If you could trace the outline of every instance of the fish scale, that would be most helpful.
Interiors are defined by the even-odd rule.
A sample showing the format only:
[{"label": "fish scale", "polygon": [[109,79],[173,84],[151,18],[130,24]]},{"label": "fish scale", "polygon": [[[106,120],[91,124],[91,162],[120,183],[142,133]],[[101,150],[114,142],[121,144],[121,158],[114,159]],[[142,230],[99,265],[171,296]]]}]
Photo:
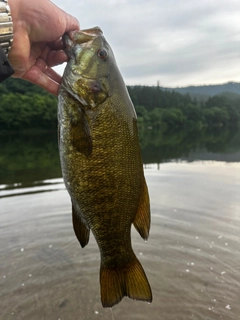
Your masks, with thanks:
[{"label": "fish scale", "polygon": [[121,301],[124,296],[139,300],[152,301],[151,289],[144,271],[133,251],[131,243],[131,225],[133,224],[145,241],[148,237],[150,225],[150,209],[148,191],[144,176],[138,135],[136,114],[125,85],[117,66],[112,50],[104,37],[100,28],[96,27],[92,29],[72,32],[64,36],[64,40],[69,60],[65,70],[59,92],[58,114],[59,124],[59,149],[62,172],[65,184],[71,198],[73,223],[75,233],[82,247],[86,246],[89,240],[89,232],[92,231],[100,250],[101,259],[100,274],[101,298],[103,307],[111,307]]}]

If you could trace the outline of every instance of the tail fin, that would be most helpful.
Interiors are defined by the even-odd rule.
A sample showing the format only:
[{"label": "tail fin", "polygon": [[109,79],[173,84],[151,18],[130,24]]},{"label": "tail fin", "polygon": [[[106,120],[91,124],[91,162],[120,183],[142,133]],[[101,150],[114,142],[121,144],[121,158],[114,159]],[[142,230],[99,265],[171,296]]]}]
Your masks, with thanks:
[{"label": "tail fin", "polygon": [[152,295],[151,288],[148,281],[144,271],[138,259],[134,255],[134,259],[127,265],[123,267],[119,268],[108,268],[102,265],[101,266],[100,274],[101,296],[102,303],[103,307],[111,307],[120,302],[124,296],[137,300],[152,302]]}]

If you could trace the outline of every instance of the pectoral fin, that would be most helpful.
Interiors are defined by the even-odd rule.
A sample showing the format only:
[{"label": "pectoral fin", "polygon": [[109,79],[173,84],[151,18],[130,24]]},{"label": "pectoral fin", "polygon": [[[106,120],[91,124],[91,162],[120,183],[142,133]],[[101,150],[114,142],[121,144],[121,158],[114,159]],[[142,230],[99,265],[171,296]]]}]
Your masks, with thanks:
[{"label": "pectoral fin", "polygon": [[71,122],[71,133],[70,131],[71,136],[72,144],[76,149],[78,152],[82,153],[87,157],[91,155],[92,151],[92,140],[90,128],[87,120],[83,110],[82,111],[80,107],[79,106],[77,112],[74,113],[74,117],[72,117]]},{"label": "pectoral fin", "polygon": [[80,215],[78,214],[73,205],[72,206],[72,216],[73,226],[75,233],[76,236],[80,243],[82,248],[83,248],[87,245],[89,241],[89,237],[90,231],[89,229],[81,219]]},{"label": "pectoral fin", "polygon": [[143,186],[138,209],[137,213],[133,222],[134,226],[144,240],[147,240],[149,235],[150,223],[150,206],[148,190],[144,176],[143,177]]}]

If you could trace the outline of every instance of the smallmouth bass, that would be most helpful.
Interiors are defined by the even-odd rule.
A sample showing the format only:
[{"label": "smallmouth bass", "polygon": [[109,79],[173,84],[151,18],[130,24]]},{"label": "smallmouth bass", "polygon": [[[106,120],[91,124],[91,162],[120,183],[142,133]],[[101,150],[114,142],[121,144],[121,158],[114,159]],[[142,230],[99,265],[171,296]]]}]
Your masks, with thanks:
[{"label": "smallmouth bass", "polygon": [[133,224],[143,239],[147,240],[150,227],[150,209],[148,191],[144,175],[140,147],[138,137],[136,113],[117,65],[111,48],[105,39],[100,28],[96,27],[91,29],[71,32],[63,37],[69,61],[65,69],[58,97],[59,149],[62,172],[65,184],[71,198],[73,228],[81,246],[85,247],[88,243],[91,229],[99,247],[101,258],[100,275],[101,299],[103,307],[111,307],[121,301],[124,295],[137,300],[152,302],[152,292],[143,268],[133,252],[131,241],[131,225]]}]

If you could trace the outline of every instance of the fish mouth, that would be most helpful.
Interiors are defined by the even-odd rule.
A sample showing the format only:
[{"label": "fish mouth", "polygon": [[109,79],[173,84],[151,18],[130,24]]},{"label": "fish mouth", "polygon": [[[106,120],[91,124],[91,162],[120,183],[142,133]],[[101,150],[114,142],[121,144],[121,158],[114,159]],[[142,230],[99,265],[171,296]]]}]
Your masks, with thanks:
[{"label": "fish mouth", "polygon": [[78,30],[68,32],[63,35],[63,42],[67,56],[70,58],[71,56],[71,52],[73,47],[77,44],[83,47],[84,46],[90,46],[94,39],[95,39],[103,34],[101,28],[96,26],[96,27],[89,29],[82,30],[78,31]]}]

